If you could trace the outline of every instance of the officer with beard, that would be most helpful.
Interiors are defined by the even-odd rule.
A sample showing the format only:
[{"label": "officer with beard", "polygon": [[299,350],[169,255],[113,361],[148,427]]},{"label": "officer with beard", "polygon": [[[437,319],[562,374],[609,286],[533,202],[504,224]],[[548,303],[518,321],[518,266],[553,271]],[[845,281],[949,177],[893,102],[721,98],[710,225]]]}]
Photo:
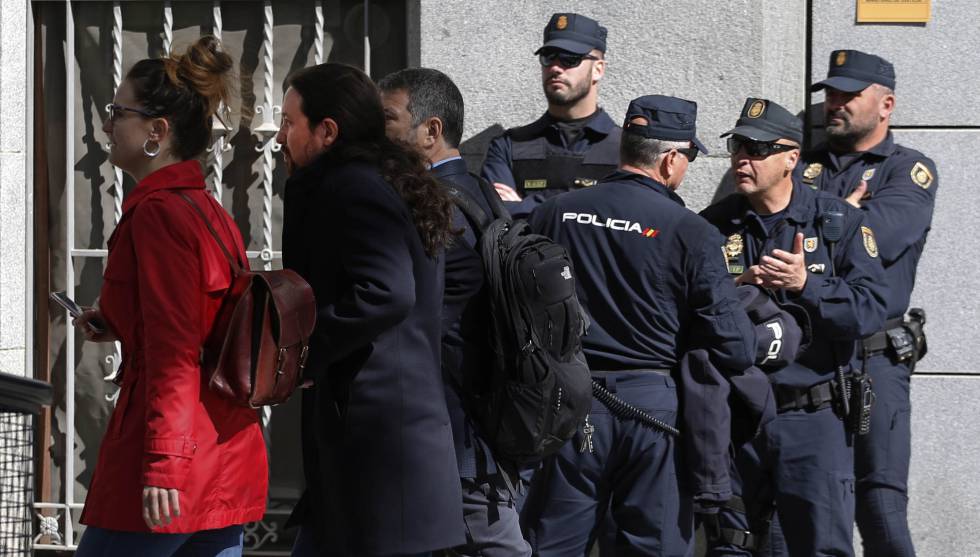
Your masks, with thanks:
[{"label": "officer with beard", "polygon": [[525,126],[509,129],[490,143],[482,173],[495,187],[503,200],[514,203],[509,207],[516,216],[525,215],[548,197],[571,190],[592,185],[617,168],[621,130],[598,104],[598,86],[605,73],[606,29],[593,19],[574,13],[553,14],[544,31],[544,45],[534,53],[539,56],[543,87],[548,103],[548,111],[537,120]]},{"label": "officer with beard", "polygon": [[878,234],[880,256],[885,272],[885,282],[890,289],[886,299],[887,318],[883,330],[863,340],[859,357],[871,378],[876,396],[869,434],[857,438],[855,448],[856,518],[862,537],[865,555],[912,556],[914,552],[907,520],[908,480],[910,453],[910,374],[916,360],[924,354],[924,312],[912,309],[909,320],[905,320],[917,268],[931,224],[938,184],[935,162],[918,151],[896,144],[889,129],[890,117],[896,105],[894,65],[879,57],[854,50],[839,50],[831,53],[827,79],[813,85],[812,91],[825,90],[826,143],[803,155],[799,168],[804,184],[841,197],[862,210],[870,227]]}]

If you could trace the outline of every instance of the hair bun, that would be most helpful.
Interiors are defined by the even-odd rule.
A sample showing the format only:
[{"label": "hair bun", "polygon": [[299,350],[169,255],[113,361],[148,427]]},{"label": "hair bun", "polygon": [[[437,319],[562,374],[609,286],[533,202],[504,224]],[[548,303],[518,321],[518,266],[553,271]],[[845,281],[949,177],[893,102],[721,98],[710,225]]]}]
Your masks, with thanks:
[{"label": "hair bun", "polygon": [[205,101],[206,115],[210,117],[216,113],[222,101],[228,102],[230,83],[230,73],[233,68],[233,59],[222,50],[220,41],[215,36],[205,35],[188,47],[184,55],[171,55],[166,62],[167,76],[176,84],[186,86],[200,95]]}]

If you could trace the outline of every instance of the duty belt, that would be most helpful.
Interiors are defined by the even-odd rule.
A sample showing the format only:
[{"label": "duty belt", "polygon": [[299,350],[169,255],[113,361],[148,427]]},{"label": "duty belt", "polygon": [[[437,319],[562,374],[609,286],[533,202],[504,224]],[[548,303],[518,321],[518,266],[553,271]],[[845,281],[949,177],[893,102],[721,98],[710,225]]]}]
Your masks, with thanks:
[{"label": "duty belt", "polygon": [[864,350],[868,355],[882,352],[889,348],[889,332],[898,329],[902,329],[905,323],[903,317],[899,317],[885,322],[884,330],[877,332],[862,340]]},{"label": "duty belt", "polygon": [[781,413],[794,410],[816,411],[831,406],[837,397],[837,382],[832,380],[806,388],[797,388],[778,385],[772,385],[777,404],[777,412]]}]

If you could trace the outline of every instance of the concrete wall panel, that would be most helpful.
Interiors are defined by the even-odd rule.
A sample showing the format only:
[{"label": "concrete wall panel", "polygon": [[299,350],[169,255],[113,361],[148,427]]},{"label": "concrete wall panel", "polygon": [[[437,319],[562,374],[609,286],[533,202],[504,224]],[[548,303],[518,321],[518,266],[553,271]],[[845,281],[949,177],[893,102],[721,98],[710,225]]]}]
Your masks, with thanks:
[{"label": "concrete wall panel", "polygon": [[974,177],[980,175],[980,161],[973,155],[980,142],[980,130],[924,131],[896,131],[896,141],[924,152],[936,161],[939,177],[936,207],[933,224],[919,268],[912,304],[927,309],[928,324],[929,354],[920,362],[919,371],[940,372],[980,372],[976,355],[977,330],[975,325],[980,319],[980,298],[971,294],[970,283],[980,278],[980,201]]},{"label": "concrete wall panel", "polygon": [[912,435],[913,443],[910,484],[909,523],[918,556],[957,556],[980,555],[980,539],[975,535],[980,521],[980,452],[980,446],[976,441],[980,436],[980,424],[976,419],[976,402],[980,397],[980,377],[958,377],[916,376],[912,383]]}]

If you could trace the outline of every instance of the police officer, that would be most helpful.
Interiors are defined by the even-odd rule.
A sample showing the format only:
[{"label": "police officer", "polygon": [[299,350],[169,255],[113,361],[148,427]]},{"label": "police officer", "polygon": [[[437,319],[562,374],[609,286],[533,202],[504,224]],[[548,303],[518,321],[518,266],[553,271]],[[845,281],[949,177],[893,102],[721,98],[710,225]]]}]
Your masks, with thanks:
[{"label": "police officer", "polygon": [[503,200],[516,203],[509,208],[515,216],[525,215],[546,198],[559,193],[591,185],[614,170],[618,164],[618,148],[621,130],[598,104],[598,86],[605,73],[606,29],[593,19],[574,13],[553,14],[544,31],[544,45],[535,52],[539,58],[543,86],[549,109],[542,117],[528,125],[510,129],[490,143],[482,173],[496,188]]},{"label": "police officer", "polygon": [[[756,349],[752,323],[739,305],[733,282],[728,278],[720,246],[724,239],[707,223],[685,207],[675,191],[681,183],[689,165],[704,148],[695,135],[696,103],[657,95],[637,98],[629,106],[620,150],[622,166],[594,186],[552,198],[531,213],[531,228],[566,246],[574,263],[577,291],[592,323],[582,343],[594,379],[614,396],[672,427],[677,423],[679,406],[674,373],[683,354],[692,348],[705,347],[723,369],[742,370],[752,365]],[[692,496],[678,483],[678,440],[664,428],[625,417],[597,399],[578,437],[545,461],[530,490],[521,521],[536,556],[584,555],[603,527],[608,512],[615,523],[615,547],[617,554],[688,555],[693,527]]]},{"label": "police officer", "polygon": [[913,312],[907,324],[904,319],[914,284],[916,270],[931,224],[938,181],[935,162],[918,151],[896,144],[889,129],[890,117],[895,105],[895,74],[892,64],[877,56],[854,50],[832,51],[827,79],[811,86],[812,91],[825,90],[826,144],[804,154],[800,165],[803,181],[812,187],[844,198],[852,205],[861,209],[880,239],[880,256],[890,291],[886,301],[886,322],[883,330],[864,340],[859,355],[872,379],[876,398],[869,435],[858,437],[855,449],[855,470],[857,481],[857,520],[866,556],[913,556],[914,552],[907,521],[907,488],[910,454],[910,371],[921,354],[913,335],[920,336],[925,315]]},{"label": "police officer", "polygon": [[[447,383],[446,392],[462,486],[466,544],[453,549],[454,556],[517,557],[530,555],[530,549],[521,532],[514,496],[488,445],[477,433],[464,408],[462,385],[488,375],[486,363],[492,360],[484,326],[489,318],[481,258],[477,251],[473,225],[456,209],[454,216],[454,228],[464,231],[445,252],[445,286],[443,311],[442,364]],[[409,68],[386,76],[379,82],[386,119],[386,132],[389,138],[404,142],[423,155],[431,165],[432,174],[446,186],[460,190],[481,206],[487,214],[493,214],[475,176],[469,174],[458,150],[463,131],[464,102],[461,93],[449,77],[435,69]]]},{"label": "police officer", "polygon": [[775,510],[786,536],[786,548],[770,547],[771,554],[808,555],[851,555],[854,505],[852,440],[841,418],[845,404],[855,413],[839,378],[847,373],[844,366],[853,356],[856,341],[880,328],[884,318],[883,272],[875,237],[862,212],[835,197],[815,191],[792,179],[802,139],[802,123],[779,104],[764,99],[748,98],[735,128],[726,133],[737,191],[701,213],[728,238],[723,245],[730,275],[739,283],[758,285],[770,290],[778,300],[795,303],[806,311],[813,327],[810,345],[794,362],[770,374],[779,414],[755,440],[740,447],[736,456],[741,498],[734,498],[720,514],[718,528],[710,531],[713,555],[749,555],[766,547],[767,523]]}]

